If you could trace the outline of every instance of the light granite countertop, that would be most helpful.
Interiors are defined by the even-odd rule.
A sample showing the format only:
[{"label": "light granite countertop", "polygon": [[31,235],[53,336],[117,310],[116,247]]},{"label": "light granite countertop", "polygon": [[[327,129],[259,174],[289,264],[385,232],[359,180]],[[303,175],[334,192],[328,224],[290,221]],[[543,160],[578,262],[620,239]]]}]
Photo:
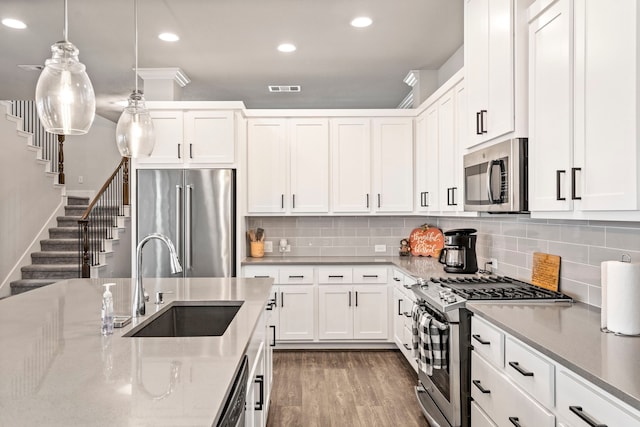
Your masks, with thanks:
[{"label": "light granite countertop", "polygon": [[[273,279],[171,278],[159,279],[145,278],[145,288],[152,298],[146,305],[148,315],[104,338],[100,333],[101,283],[117,282],[112,289],[116,314],[131,314],[131,279],[71,279],[0,301],[0,426],[68,426],[72,425],[93,426],[210,426],[218,416],[231,382],[265,306]],[[154,313],[159,307],[152,302],[156,291],[174,292],[165,294],[166,303],[176,300],[193,301],[231,300],[244,302],[225,333],[221,337],[129,338],[121,336]]]}]

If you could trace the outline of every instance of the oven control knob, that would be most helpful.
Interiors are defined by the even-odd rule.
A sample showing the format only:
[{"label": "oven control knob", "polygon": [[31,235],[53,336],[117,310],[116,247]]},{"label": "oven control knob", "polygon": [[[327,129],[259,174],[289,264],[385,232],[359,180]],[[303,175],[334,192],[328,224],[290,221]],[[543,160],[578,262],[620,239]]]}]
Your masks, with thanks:
[{"label": "oven control knob", "polygon": [[447,296],[446,301],[446,302],[450,303],[454,303],[456,302],[456,298],[455,295],[451,294]]}]

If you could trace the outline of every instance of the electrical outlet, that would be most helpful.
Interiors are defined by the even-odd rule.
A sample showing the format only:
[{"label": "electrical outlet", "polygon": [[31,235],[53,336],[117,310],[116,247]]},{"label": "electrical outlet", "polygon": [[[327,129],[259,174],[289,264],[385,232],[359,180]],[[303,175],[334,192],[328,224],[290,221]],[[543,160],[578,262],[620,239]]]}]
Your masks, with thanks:
[{"label": "electrical outlet", "polygon": [[374,247],[374,251],[377,253],[381,253],[386,252],[386,245],[384,244],[376,244]]},{"label": "electrical outlet", "polygon": [[273,242],[271,241],[265,241],[264,244],[264,251],[265,253],[269,253],[273,252]]},{"label": "electrical outlet", "polygon": [[285,248],[285,252],[291,252],[291,245],[289,244],[287,244]]},{"label": "electrical outlet", "polygon": [[83,184],[84,178],[83,180],[83,176],[78,176],[78,183]]},{"label": "electrical outlet", "polygon": [[491,263],[491,271],[492,273],[497,271],[498,269],[498,262],[497,258],[490,258],[489,262]]}]

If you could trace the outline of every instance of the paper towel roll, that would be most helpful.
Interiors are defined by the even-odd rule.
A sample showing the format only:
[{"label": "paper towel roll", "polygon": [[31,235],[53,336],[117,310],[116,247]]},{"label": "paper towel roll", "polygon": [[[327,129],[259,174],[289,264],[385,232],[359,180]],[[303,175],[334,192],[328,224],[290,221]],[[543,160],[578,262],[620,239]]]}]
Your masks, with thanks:
[{"label": "paper towel roll", "polygon": [[631,335],[640,334],[640,264],[617,261],[604,261],[601,265],[602,304],[601,317],[601,325],[611,331],[622,334]]}]

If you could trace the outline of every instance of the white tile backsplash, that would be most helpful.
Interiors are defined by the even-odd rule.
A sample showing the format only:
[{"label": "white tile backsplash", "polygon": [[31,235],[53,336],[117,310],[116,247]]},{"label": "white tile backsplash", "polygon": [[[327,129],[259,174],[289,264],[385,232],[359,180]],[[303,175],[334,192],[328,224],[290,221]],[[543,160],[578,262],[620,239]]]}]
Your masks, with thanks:
[{"label": "white tile backsplash", "polygon": [[[285,256],[354,256],[397,255],[401,239],[409,236],[411,230],[426,223],[436,225],[445,230],[456,228],[474,228],[478,230],[477,251],[479,265],[481,269],[489,258],[497,258],[499,268],[496,273],[530,281],[531,273],[532,253],[538,251],[561,256],[560,289],[577,300],[599,307],[601,303],[600,286],[600,262],[610,260],[619,260],[623,254],[629,254],[633,261],[640,261],[640,223],[629,222],[581,221],[532,219],[527,215],[518,214],[470,218],[438,217],[365,217],[247,217],[247,227],[252,228],[261,227],[265,229],[266,239],[274,241],[274,252],[264,256],[277,257],[283,256],[277,250],[277,244],[281,237],[288,239],[292,250]],[[388,250],[383,254],[374,252],[375,244],[385,244]]]}]

